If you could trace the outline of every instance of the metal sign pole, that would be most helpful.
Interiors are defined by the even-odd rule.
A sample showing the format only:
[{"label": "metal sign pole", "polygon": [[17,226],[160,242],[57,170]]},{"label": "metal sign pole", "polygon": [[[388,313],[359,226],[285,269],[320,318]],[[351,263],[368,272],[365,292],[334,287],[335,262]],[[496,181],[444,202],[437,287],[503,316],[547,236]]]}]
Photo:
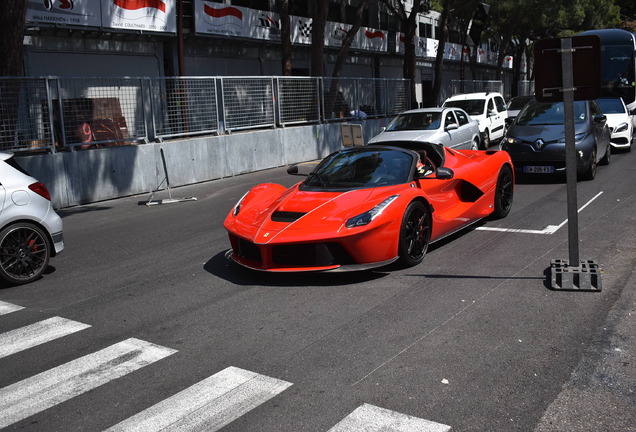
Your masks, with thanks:
[{"label": "metal sign pole", "polygon": [[565,136],[565,143],[567,194],[568,229],[569,253],[569,266],[579,266],[578,208],[577,201],[577,163],[575,143],[574,108],[574,89],[572,59],[572,42],[571,38],[561,38],[561,53],[563,92]]},{"label": "metal sign pole", "polygon": [[590,100],[598,98],[600,93],[600,39],[596,36],[576,36],[572,38],[546,39],[535,42],[534,50],[535,58],[535,95],[537,100],[542,102],[563,103],[564,111],[565,152],[567,193],[569,260],[561,259],[551,259],[551,285],[553,289],[601,291],[601,275],[597,264],[591,260],[581,261],[579,257],[578,210],[577,197],[577,154],[575,136],[575,123],[574,100]]}]

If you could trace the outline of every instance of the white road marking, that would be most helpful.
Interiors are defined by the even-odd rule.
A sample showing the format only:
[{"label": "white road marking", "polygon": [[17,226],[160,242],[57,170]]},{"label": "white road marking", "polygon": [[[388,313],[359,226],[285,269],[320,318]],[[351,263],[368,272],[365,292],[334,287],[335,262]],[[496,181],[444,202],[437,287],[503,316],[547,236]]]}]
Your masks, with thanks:
[{"label": "white road marking", "polygon": [[451,427],[443,424],[403,414],[393,411],[368,404],[363,404],[329,430],[328,432],[437,432],[447,432],[451,431]]},{"label": "white road marking", "polygon": [[24,307],[9,303],[1,301],[0,302],[0,315],[4,315],[10,313],[23,309],[24,309]]},{"label": "white road marking", "polygon": [[0,389],[0,429],[79,395],[175,353],[177,351],[137,339],[131,338],[101,350],[39,374],[24,380]]},{"label": "white road marking", "polygon": [[106,432],[133,431],[147,432],[162,431],[202,431],[211,432],[216,431],[285,390],[291,383],[234,367],[229,367],[204,380],[109,428]]},{"label": "white road marking", "polygon": [[[478,227],[474,229],[478,230],[488,231],[505,232],[514,233],[537,234],[550,235],[555,233],[567,223],[569,219],[565,219],[561,224],[557,225],[549,225],[545,228],[541,230],[519,229],[510,228],[488,227]],[[602,190],[584,205],[578,209],[577,213],[579,213],[589,205],[601,195],[604,194]]]},{"label": "white road marking", "polygon": [[38,345],[85,329],[90,327],[90,325],[85,324],[59,317],[53,317],[34,324],[0,334],[0,358],[2,358]]}]

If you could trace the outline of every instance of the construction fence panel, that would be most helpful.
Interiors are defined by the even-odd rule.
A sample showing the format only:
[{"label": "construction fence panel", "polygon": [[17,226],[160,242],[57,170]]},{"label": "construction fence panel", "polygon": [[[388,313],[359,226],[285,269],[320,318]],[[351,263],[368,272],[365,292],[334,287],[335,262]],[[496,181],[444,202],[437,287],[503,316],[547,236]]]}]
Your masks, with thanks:
[{"label": "construction fence panel", "polygon": [[282,77],[276,79],[277,84],[279,124],[283,125],[307,123],[315,123],[320,121],[320,109],[319,80],[315,78],[289,77]]},{"label": "construction fence panel", "polygon": [[393,116],[410,108],[411,95],[410,94],[410,84],[409,80],[401,79],[386,79],[386,88],[385,99],[387,102],[386,108],[383,114],[389,116]]},{"label": "construction fence panel", "polygon": [[222,134],[242,129],[271,128],[279,125],[302,124],[391,116],[408,109],[410,101],[410,81],[403,79],[330,78],[286,77],[167,77],[163,78],[77,77],[24,78],[0,77],[0,151],[69,151],[140,143],[167,138],[217,133]]},{"label": "construction fence panel", "polygon": [[43,78],[2,78],[0,82],[0,150],[7,151],[38,150],[51,150],[53,142],[52,138],[50,98],[48,92],[47,80]]},{"label": "construction fence panel", "polygon": [[275,127],[274,94],[274,79],[270,77],[225,77],[221,79],[223,114],[223,119],[225,123],[225,131],[266,127]]},{"label": "construction fence panel", "polygon": [[81,149],[123,145],[142,140],[147,140],[147,133],[143,100],[143,80],[139,78],[58,78],[58,89],[53,101],[54,117],[63,127],[55,129],[62,134],[58,142],[63,142],[65,147],[77,147]]},{"label": "construction fence panel", "polygon": [[336,120],[349,120],[356,118],[356,106],[358,105],[357,88],[357,78],[322,78],[323,106],[323,117],[325,121]]},{"label": "construction fence panel", "polygon": [[218,133],[219,127],[217,92],[217,80],[213,77],[168,77],[164,78],[153,78],[150,82],[154,126],[156,138],[168,138],[206,134]]},{"label": "construction fence panel", "polygon": [[358,81],[357,89],[358,97],[357,106],[361,117],[370,118],[383,116],[386,114],[387,102],[386,81],[382,79],[360,78]]}]

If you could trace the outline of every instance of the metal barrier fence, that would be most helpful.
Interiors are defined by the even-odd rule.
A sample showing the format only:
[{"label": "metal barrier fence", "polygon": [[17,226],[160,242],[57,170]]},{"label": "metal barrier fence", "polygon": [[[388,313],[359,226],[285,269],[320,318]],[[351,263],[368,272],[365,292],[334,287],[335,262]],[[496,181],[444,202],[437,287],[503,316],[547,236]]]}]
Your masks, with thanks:
[{"label": "metal barrier fence", "polygon": [[156,137],[167,138],[173,138],[217,133],[219,129],[219,115],[217,105],[217,80],[213,78],[188,78],[169,77],[148,79],[152,104],[152,114],[154,133]]},{"label": "metal barrier fence", "polygon": [[534,80],[522,80],[518,82],[517,91],[517,95],[534,95]]},{"label": "metal barrier fence", "polygon": [[487,92],[496,92],[504,94],[504,84],[502,81],[476,80],[452,80],[451,82],[452,94],[464,93]]},{"label": "metal barrier fence", "polygon": [[392,116],[409,108],[410,94],[409,80],[400,79],[276,77],[237,77],[85,78],[22,78],[0,77],[0,151],[63,151],[133,144],[166,139],[211,134],[223,134],[241,130],[282,127],[292,125]]}]

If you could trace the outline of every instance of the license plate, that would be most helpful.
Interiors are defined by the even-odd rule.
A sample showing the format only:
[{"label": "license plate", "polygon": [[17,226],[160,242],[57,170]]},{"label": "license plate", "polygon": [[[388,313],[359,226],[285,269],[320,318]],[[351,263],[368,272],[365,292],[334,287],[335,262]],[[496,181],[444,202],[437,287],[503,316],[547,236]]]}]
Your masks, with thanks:
[{"label": "license plate", "polygon": [[524,166],[523,169],[523,173],[527,173],[549,174],[554,173],[554,166]]}]

